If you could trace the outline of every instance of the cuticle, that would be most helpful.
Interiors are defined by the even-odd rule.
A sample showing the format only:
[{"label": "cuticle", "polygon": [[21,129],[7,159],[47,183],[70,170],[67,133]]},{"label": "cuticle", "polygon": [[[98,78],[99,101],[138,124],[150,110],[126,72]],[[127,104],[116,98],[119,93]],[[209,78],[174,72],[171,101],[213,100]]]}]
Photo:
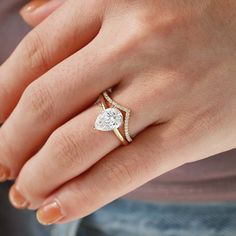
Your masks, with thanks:
[{"label": "cuticle", "polygon": [[60,220],[65,217],[66,217],[66,214],[61,204],[60,200],[56,197],[55,196],[54,201],[58,206],[60,210],[62,217]]}]

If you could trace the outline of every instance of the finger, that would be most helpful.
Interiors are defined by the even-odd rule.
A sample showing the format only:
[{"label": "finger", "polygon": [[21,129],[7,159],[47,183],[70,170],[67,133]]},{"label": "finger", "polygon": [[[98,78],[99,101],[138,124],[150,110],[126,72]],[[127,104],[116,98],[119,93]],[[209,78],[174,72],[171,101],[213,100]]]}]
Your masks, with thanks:
[{"label": "finger", "polygon": [[9,178],[15,178],[26,160],[36,153],[44,143],[50,134],[58,127],[96,101],[97,98],[102,91],[117,84],[124,72],[120,70],[114,76],[114,67],[118,67],[115,63],[109,62],[109,55],[104,52],[99,53],[99,49],[105,48],[100,44],[104,41],[97,39],[72,56],[51,70],[29,86],[22,96],[17,106],[11,115],[3,125],[0,131],[0,151],[1,155],[0,159],[2,164],[10,170],[10,174]]},{"label": "finger", "polygon": [[[103,158],[92,167],[88,171],[68,182],[51,194],[37,212],[37,217],[40,223],[47,225],[54,223],[64,223],[87,216],[103,206],[120,197],[136,189],[151,180],[163,174],[184,164],[212,156],[219,152],[217,143],[210,148],[206,139],[202,139],[202,131],[206,129],[207,125],[204,125],[199,132],[199,125],[193,117],[190,129],[188,121],[185,125],[181,117],[157,126],[151,126],[136,136],[132,144],[118,148]],[[215,132],[209,136],[215,141]]]},{"label": "finger", "polygon": [[63,4],[66,0],[35,0],[33,1],[32,1],[26,5],[21,9],[20,13],[25,22],[31,26],[35,27],[36,26],[40,23],[54,11]]},{"label": "finger", "polygon": [[[15,192],[18,191],[27,201],[27,205],[24,200],[23,207],[30,204],[30,208],[37,208],[45,199],[49,194],[66,182],[82,173],[111,151],[118,147],[120,143],[116,136],[111,132],[106,133],[92,129],[96,117],[101,111],[101,107],[93,106],[93,107],[85,111],[55,131],[49,138],[47,142],[40,151],[25,164],[20,173],[17,179],[16,187],[14,186],[11,192],[11,200],[14,206],[18,207],[22,206],[21,202],[17,205],[18,199],[14,200]],[[130,124],[129,128],[132,135],[134,135],[144,129],[156,120],[152,116],[148,116],[149,110],[145,108],[140,111],[140,103],[137,103],[136,97],[133,92],[132,98],[129,93],[125,90],[116,89],[113,94],[116,100],[128,106],[132,107],[132,114],[130,120]],[[155,114],[160,116],[160,109]],[[146,104],[149,108],[149,103],[147,100]],[[30,174],[31,178],[27,178]],[[47,185],[45,185],[45,181],[47,181]]]},{"label": "finger", "polygon": [[[161,127],[150,128],[138,136],[132,144],[125,147],[122,147],[109,154],[84,174],[72,180],[66,184],[47,199],[42,207],[38,210],[37,215],[38,219],[42,224],[63,223],[76,219],[81,218],[93,212],[99,208],[112,201],[142,185],[148,181],[159,175],[182,164],[175,159],[173,160],[163,145],[162,147],[162,135],[165,129],[165,125]],[[154,155],[150,153],[157,153],[158,157]]]},{"label": "finger", "polygon": [[29,33],[6,62],[0,67],[0,122],[4,121],[12,111],[26,87],[34,80],[36,79],[61,61],[86,45],[97,35],[101,25],[100,18],[102,13],[101,6],[96,1],[90,0],[88,1],[66,1],[61,8],[57,10],[41,24]]}]

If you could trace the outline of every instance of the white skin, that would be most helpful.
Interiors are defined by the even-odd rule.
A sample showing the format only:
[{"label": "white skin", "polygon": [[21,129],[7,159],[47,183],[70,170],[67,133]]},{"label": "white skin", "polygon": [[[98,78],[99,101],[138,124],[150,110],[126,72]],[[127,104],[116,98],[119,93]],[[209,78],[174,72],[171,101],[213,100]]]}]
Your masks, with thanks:
[{"label": "white skin", "polygon": [[[16,185],[29,204],[32,210],[56,200],[60,206],[64,216],[56,223],[62,223],[86,216],[101,207],[164,173],[184,164],[206,158],[210,156],[236,147],[236,14],[236,1],[190,0],[118,0],[68,0],[28,34],[9,58],[0,68],[0,112],[3,125],[0,130],[0,163],[10,171],[9,179],[16,179]],[[134,137],[134,141],[128,146],[122,146],[116,136],[111,132],[102,132],[93,129],[95,119],[101,111],[101,107],[93,104],[101,92],[115,85],[112,95],[115,101],[131,109],[130,132]],[[24,16],[30,24],[36,25],[43,19],[30,22],[30,16]]]}]

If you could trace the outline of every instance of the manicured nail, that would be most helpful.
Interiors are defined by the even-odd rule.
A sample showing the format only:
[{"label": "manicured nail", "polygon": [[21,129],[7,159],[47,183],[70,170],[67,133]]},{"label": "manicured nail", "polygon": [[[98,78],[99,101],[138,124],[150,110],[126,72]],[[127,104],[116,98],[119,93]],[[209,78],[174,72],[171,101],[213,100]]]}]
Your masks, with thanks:
[{"label": "manicured nail", "polygon": [[10,172],[7,168],[1,165],[0,166],[0,182],[4,182],[9,178]]},{"label": "manicured nail", "polygon": [[48,0],[34,0],[24,6],[21,10],[21,12],[20,10],[21,14],[25,14],[30,13],[34,11],[45,4],[49,2]]},{"label": "manicured nail", "polygon": [[25,198],[20,192],[19,188],[14,184],[11,188],[9,193],[9,197],[10,201],[14,207],[20,209],[24,209],[28,207],[29,205],[29,204],[26,200]]},{"label": "manicured nail", "polygon": [[43,206],[38,210],[36,215],[39,222],[40,223],[44,225],[50,225],[55,223],[62,219],[64,216],[61,209],[59,205],[56,201],[55,201]]}]

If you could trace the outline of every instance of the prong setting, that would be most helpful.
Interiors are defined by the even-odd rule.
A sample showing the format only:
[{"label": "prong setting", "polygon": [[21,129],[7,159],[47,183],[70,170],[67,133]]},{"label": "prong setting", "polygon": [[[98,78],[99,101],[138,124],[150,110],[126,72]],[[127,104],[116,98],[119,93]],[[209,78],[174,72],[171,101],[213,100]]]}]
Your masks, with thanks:
[{"label": "prong setting", "polygon": [[125,112],[124,127],[125,136],[128,142],[132,142],[132,139],[129,133],[129,122],[131,110],[125,107],[124,107],[116,102],[109,96],[107,91],[105,91],[103,92],[103,96],[113,107],[117,108],[122,111]]}]

